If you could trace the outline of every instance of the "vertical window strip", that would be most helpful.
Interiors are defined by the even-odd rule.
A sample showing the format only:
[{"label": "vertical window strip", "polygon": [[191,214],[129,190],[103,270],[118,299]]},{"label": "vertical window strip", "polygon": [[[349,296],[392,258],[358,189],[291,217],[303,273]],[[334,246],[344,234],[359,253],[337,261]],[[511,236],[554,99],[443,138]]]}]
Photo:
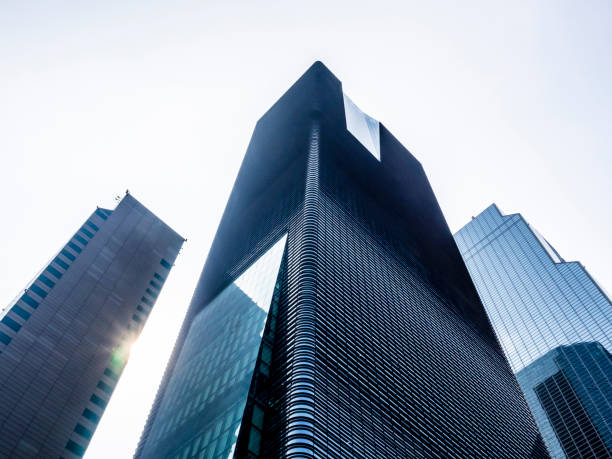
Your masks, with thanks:
[{"label": "vertical window strip", "polygon": [[88,226],[96,232],[99,231],[99,227],[95,224],[92,222],[88,220],[86,223],[87,227]]},{"label": "vertical window strip", "polygon": [[55,278],[59,280],[62,276],[62,273],[51,265],[49,265],[48,267],[47,265],[46,271],[52,274]]},{"label": "vertical window strip", "polygon": [[85,246],[86,245],[88,244],[88,241],[84,238],[81,236],[77,234],[75,234],[74,237],[78,242]]},{"label": "vertical window strip", "polygon": [[96,208],[95,214],[99,217],[104,220],[107,220],[108,216],[99,208],[97,210]]},{"label": "vertical window strip", "polygon": [[91,238],[90,239],[94,237],[94,234],[89,231],[88,229],[83,226],[84,227],[81,227],[79,231],[89,238]]}]

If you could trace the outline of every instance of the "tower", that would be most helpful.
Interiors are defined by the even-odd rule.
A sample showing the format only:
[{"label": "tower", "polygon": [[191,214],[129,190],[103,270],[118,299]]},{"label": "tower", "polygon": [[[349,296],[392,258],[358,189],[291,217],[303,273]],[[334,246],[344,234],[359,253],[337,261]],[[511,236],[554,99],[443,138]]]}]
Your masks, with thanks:
[{"label": "tower", "polygon": [[609,298],[579,262],[566,262],[545,238],[519,214],[504,215],[494,203],[457,232],[455,239],[511,366],[517,377],[552,457],[608,457],[612,448],[612,366],[609,359],[612,342],[612,305]]},{"label": "tower", "polygon": [[141,331],[154,304],[183,242],[181,237],[128,193],[114,210],[96,209],[49,263],[11,304],[0,313],[0,456],[22,458],[79,457],[83,455],[101,417],[129,356],[129,346]]},{"label": "tower", "polygon": [[258,122],[220,224],[139,445],[136,457],[312,457],[416,457],[478,455],[485,457],[546,457],[546,452],[516,382],[501,351],[420,163],[377,121],[364,113],[343,93],[340,81],[320,62],[315,63]]}]

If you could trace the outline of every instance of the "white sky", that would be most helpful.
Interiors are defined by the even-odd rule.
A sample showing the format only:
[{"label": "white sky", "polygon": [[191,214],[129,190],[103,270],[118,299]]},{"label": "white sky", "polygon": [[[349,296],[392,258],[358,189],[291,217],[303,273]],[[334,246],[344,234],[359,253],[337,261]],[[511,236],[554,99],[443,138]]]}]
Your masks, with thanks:
[{"label": "white sky", "polygon": [[307,2],[153,1],[148,0],[88,2],[4,0],[0,5],[0,188],[4,220],[0,228],[0,304],[8,304],[98,205],[114,208],[113,198],[127,189],[188,240],[157,303],[87,452],[87,459],[131,457],[256,121],[315,60],[320,59],[343,81],[345,90],[360,108],[386,125],[423,164],[453,232],[495,200],[505,213],[520,212],[549,240],[566,260],[580,260],[608,291],[612,288],[610,233],[612,118],[612,3],[604,1],[342,2],[311,0]]}]

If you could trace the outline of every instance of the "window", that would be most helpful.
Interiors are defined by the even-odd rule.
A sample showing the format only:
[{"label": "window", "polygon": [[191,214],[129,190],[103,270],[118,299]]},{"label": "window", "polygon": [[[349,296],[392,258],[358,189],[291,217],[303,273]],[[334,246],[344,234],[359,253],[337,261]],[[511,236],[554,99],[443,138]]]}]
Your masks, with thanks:
[{"label": "window", "polygon": [[91,239],[92,238],[94,237],[94,234],[90,232],[90,231],[83,227],[80,230],[81,232]]},{"label": "window", "polygon": [[146,294],[147,293],[151,296],[155,298],[159,295],[158,294],[154,292],[149,288],[147,288],[146,290]]},{"label": "window", "polygon": [[138,311],[146,315],[147,314],[148,314],[147,310],[141,305],[138,305],[137,307],[137,311]]},{"label": "window", "polygon": [[21,326],[19,323],[7,316],[3,316],[5,317],[0,321],[4,324],[16,332],[20,330]]},{"label": "window", "polygon": [[158,290],[162,289],[161,288],[161,286],[157,283],[154,281],[152,279],[149,283],[152,287]]},{"label": "window", "polygon": [[84,238],[77,234],[75,234],[74,238],[79,242],[84,245],[87,245],[88,243],[88,241]]},{"label": "window", "polygon": [[[60,253],[62,255],[68,259],[72,261],[73,261],[77,258],[75,256],[66,250],[64,249],[62,249]],[[72,244],[71,242],[69,245]]]},{"label": "window", "polygon": [[153,304],[149,299],[143,296],[142,298],[141,296],[141,301],[150,306],[154,305]]},{"label": "window", "polygon": [[38,279],[40,282],[44,284],[50,288],[52,288],[55,286],[55,282],[54,282],[48,278],[48,277],[43,274],[41,274]]},{"label": "window", "polygon": [[80,457],[82,457],[83,456],[85,452],[85,448],[77,443],[71,440],[70,439],[66,445],[66,449],[67,449],[76,455]]},{"label": "window", "polygon": [[96,209],[95,214],[97,215],[104,220],[107,220],[108,217],[107,216],[100,208]]},{"label": "window", "polygon": [[59,279],[62,277],[62,273],[53,267],[54,266],[49,265],[45,270],[52,274],[55,278]]},{"label": "window", "polygon": [[71,249],[78,253],[81,253],[82,249],[79,246],[72,242],[69,242],[68,245]]},{"label": "window", "polygon": [[264,412],[258,405],[254,405],[253,408],[252,420],[252,424],[260,429],[263,429],[263,426]]},{"label": "window", "polygon": [[44,298],[47,296],[47,292],[37,285],[36,284],[32,284],[29,289],[30,290],[32,291],[42,298]]},{"label": "window", "polygon": [[270,346],[269,346],[264,343],[262,346],[261,355],[261,360],[267,364],[270,365],[272,356],[272,354]]},{"label": "window", "polygon": [[91,421],[95,423],[98,423],[100,418],[97,414],[87,408],[83,411],[82,416]]},{"label": "window", "polygon": [[135,321],[140,323],[142,320],[137,314],[133,314],[132,319]]},{"label": "window", "polygon": [[103,409],[106,408],[107,403],[106,401],[95,394],[92,394],[90,401]]},{"label": "window", "polygon": [[104,371],[104,375],[116,381],[118,381],[119,377],[116,373],[111,370],[107,368]]},{"label": "window", "polygon": [[97,387],[106,393],[110,395],[112,394],[113,390],[113,388],[104,382],[103,381],[99,381],[97,385]]},{"label": "window", "polygon": [[54,260],[58,265],[66,270],[69,268],[69,265],[58,257],[57,256]]},{"label": "window", "polygon": [[30,306],[35,309],[39,306],[39,302],[35,300],[30,296],[26,293],[27,294],[21,295],[23,296],[19,299]]},{"label": "window", "polygon": [[78,434],[82,436],[87,439],[91,439],[91,438],[93,434],[90,430],[83,426],[82,424],[78,423],[75,428],[74,431]]},{"label": "window", "polygon": [[261,446],[261,433],[254,427],[252,427],[249,434],[248,450],[256,454],[260,452],[259,451]]},{"label": "window", "polygon": [[12,307],[12,311],[16,314],[23,318],[24,320],[28,320],[30,316],[30,313],[25,310],[17,305],[15,305]]},{"label": "window", "polygon": [[92,229],[97,232],[99,229],[99,227],[90,221],[88,220],[86,223],[86,225],[90,227]]},{"label": "window", "polygon": [[165,281],[165,277],[164,277],[157,273],[155,273],[154,275],[154,279],[155,278],[160,281],[163,282]]},{"label": "window", "polygon": [[1,331],[0,332],[0,342],[5,343],[3,344],[8,345],[12,339],[12,338]]},{"label": "window", "polygon": [[171,264],[166,261],[166,260],[162,258],[160,262],[161,265],[165,268],[169,270],[170,268],[171,270]]}]

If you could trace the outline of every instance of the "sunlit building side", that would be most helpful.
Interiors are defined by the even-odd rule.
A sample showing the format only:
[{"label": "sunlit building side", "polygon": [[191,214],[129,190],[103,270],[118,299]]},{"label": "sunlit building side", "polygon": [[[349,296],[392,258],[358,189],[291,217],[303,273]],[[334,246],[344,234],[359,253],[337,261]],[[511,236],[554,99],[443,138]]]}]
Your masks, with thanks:
[{"label": "sunlit building side", "polygon": [[143,328],[183,243],[183,238],[127,193],[114,210],[97,208],[70,239],[16,299],[0,313],[0,457],[33,458],[73,458],[82,457],[101,418],[128,359],[131,345]]}]

